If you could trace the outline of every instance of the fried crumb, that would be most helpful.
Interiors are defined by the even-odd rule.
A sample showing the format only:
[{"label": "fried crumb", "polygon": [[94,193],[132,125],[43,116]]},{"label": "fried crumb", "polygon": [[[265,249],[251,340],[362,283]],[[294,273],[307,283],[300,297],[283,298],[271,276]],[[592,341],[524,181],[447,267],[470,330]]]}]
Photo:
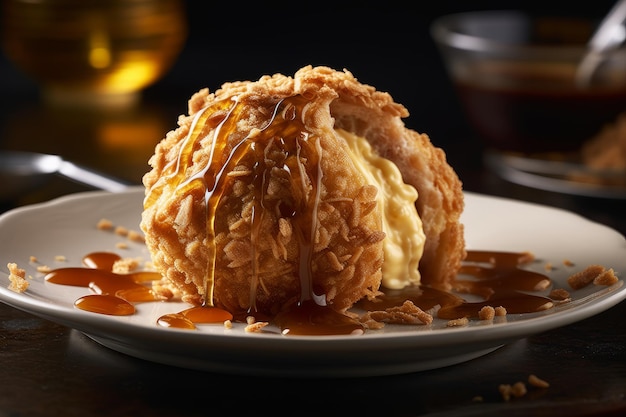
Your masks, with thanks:
[{"label": "fried crumb", "polygon": [[532,386],[539,388],[547,388],[551,385],[548,382],[540,378],[533,374],[530,374],[528,378],[528,383]]},{"label": "fried crumb", "polygon": [[246,325],[245,330],[245,332],[250,333],[252,333],[261,332],[263,328],[267,326],[270,323],[266,322],[254,322],[254,323]]},{"label": "fried crumb", "polygon": [[170,287],[162,286],[158,283],[155,287],[154,284],[151,288],[151,289],[156,299],[170,300],[175,298],[175,294]]},{"label": "fried crumb", "polygon": [[33,263],[37,263],[38,261],[38,260],[35,256],[31,255],[29,258],[29,262]]},{"label": "fried crumb", "polygon": [[126,274],[135,271],[139,268],[141,264],[141,260],[134,258],[123,258],[114,262],[112,269],[113,272],[119,274]]},{"label": "fried crumb", "polygon": [[29,283],[26,279],[26,273],[24,269],[18,267],[16,263],[8,263],[7,267],[9,271],[9,277],[10,283],[8,289],[17,293],[22,293],[26,291],[29,287]]},{"label": "fried crumb", "polygon": [[505,307],[501,306],[499,306],[495,308],[495,315],[501,317],[501,316],[505,316],[507,315],[507,311]]},{"label": "fried crumb", "polygon": [[367,324],[372,321],[381,323],[396,324],[431,324],[433,320],[433,316],[419,308],[411,300],[407,300],[400,306],[392,307],[385,310],[374,311],[370,311],[364,314],[361,318],[361,322],[366,323],[370,329],[370,325],[377,326],[374,324]]},{"label": "fried crumb", "polygon": [[549,294],[549,298],[553,300],[562,302],[571,300],[570,295],[570,293],[566,290],[562,288],[554,288]]},{"label": "fried crumb", "polygon": [[99,220],[96,226],[98,230],[106,230],[108,231],[113,229],[113,224],[111,220],[104,218],[103,218]]},{"label": "fried crumb", "polygon": [[514,384],[511,388],[511,393],[515,398],[519,398],[525,396],[528,391],[526,388],[526,384],[520,381]]},{"label": "fried crumb", "polygon": [[[97,224],[97,229],[107,231],[113,231],[117,235],[127,238],[128,240],[140,243],[145,243],[145,239],[144,235],[140,232],[136,230],[129,229],[123,226],[115,226],[111,220],[107,219],[101,219]],[[117,246],[120,247],[125,248],[123,243],[118,243]]]},{"label": "fried crumb", "polygon": [[498,389],[504,401],[509,401],[513,397],[518,398],[526,395],[527,391],[526,385],[522,381],[512,384],[514,385],[508,384],[500,384]]},{"label": "fried crumb", "polygon": [[576,265],[571,261],[572,260],[566,259],[564,260],[563,261],[563,265],[568,267],[572,267]]},{"label": "fried crumb", "polygon": [[127,236],[129,240],[134,241],[140,243],[145,243],[145,237],[139,232],[133,230],[129,230]]},{"label": "fried crumb", "polygon": [[114,230],[114,233],[117,235],[125,237],[128,235],[128,229],[122,226],[116,226]]},{"label": "fried crumb", "polygon": [[518,261],[518,264],[522,265],[531,263],[532,262],[536,259],[534,254],[532,252],[524,251],[526,252],[522,252],[522,257],[521,255]]},{"label": "fried crumb", "polygon": [[480,320],[484,320],[489,321],[493,320],[495,316],[495,311],[494,307],[490,306],[483,306],[478,313],[478,316]]},{"label": "fried crumb", "polygon": [[550,279],[543,279],[538,282],[537,283],[534,288],[535,291],[542,291],[548,288],[551,284],[551,283]]},{"label": "fried crumb", "polygon": [[593,283],[594,285],[598,285],[609,286],[614,284],[618,282],[618,278],[615,274],[613,269],[611,268],[610,268],[601,273],[597,276],[594,278]]},{"label": "fried crumb", "polygon": [[225,320],[223,324],[225,329],[231,329],[233,328],[233,324],[231,320]]},{"label": "fried crumb", "polygon": [[40,265],[36,267],[36,270],[41,273],[49,273],[53,269],[46,265]]},{"label": "fried crumb", "polygon": [[115,246],[116,248],[121,249],[128,249],[128,244],[125,242],[117,242]]},{"label": "fried crumb", "polygon": [[498,390],[501,395],[503,399],[503,400],[508,402],[511,398],[512,393],[512,386],[509,384],[501,384],[498,386]]},{"label": "fried crumb", "polygon": [[56,255],[54,258],[55,261],[60,262],[66,262],[67,260],[67,258],[63,255]]},{"label": "fried crumb", "polygon": [[588,267],[581,271],[577,273],[570,275],[567,280],[570,287],[576,290],[580,289],[585,287],[594,281],[594,279],[604,272],[605,272],[605,268],[600,265],[589,265]]},{"label": "fried crumb", "polygon": [[[528,393],[528,389],[526,383],[519,381],[513,384],[501,384],[498,386],[498,390],[502,397],[504,401],[509,401],[513,398],[519,398],[524,396]],[[533,374],[530,374],[527,380],[529,385],[536,388],[547,388],[551,385],[548,382],[540,378]]]},{"label": "fried crumb", "polygon": [[460,318],[447,321],[446,326],[447,327],[460,327],[465,326],[469,323],[469,319],[467,317],[464,317]]},{"label": "fried crumb", "polygon": [[180,299],[180,292],[169,280],[165,279],[155,280],[151,282],[151,289],[156,296],[160,298],[171,300],[172,299]]},{"label": "fried crumb", "polygon": [[518,398],[523,396],[526,395],[527,391],[526,384],[520,381],[513,384],[511,393],[514,397]]},{"label": "fried crumb", "polygon": [[555,269],[553,265],[551,265],[553,264],[549,262],[544,265],[544,270],[548,272],[549,272]]},{"label": "fried crumb", "polygon": [[360,320],[361,322],[367,329],[372,330],[379,330],[385,327],[385,323],[371,319],[371,317],[367,314],[365,314]]}]

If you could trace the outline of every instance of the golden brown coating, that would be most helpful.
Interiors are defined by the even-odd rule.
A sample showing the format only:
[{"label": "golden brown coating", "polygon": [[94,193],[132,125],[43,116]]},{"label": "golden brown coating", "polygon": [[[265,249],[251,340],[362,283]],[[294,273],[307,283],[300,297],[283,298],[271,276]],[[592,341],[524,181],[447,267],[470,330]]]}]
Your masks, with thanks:
[{"label": "golden brown coating", "polygon": [[448,163],[444,151],[433,146],[428,136],[406,128],[401,118],[409,116],[408,111],[402,106],[394,102],[390,95],[373,91],[373,87],[359,84],[349,74],[333,73],[337,83],[345,87],[338,90],[340,96],[331,105],[331,113],[335,120],[335,126],[365,137],[378,154],[394,162],[402,174],[404,182],[415,187],[418,192],[417,209],[422,221],[426,239],[424,253],[419,266],[422,277],[422,283],[439,287],[449,289],[466,254],[465,249],[464,230],[460,219],[464,206],[462,184],[454,170]]},{"label": "golden brown coating", "polygon": [[383,260],[381,214],[376,202],[377,189],[366,180],[348,156],[347,144],[335,131],[338,127],[365,137],[379,154],[397,163],[405,180],[419,191],[418,206],[427,240],[420,268],[423,282],[448,287],[465,255],[463,229],[459,221],[463,206],[461,183],[440,149],[434,148],[428,137],[407,129],[401,119],[409,113],[389,96],[357,81],[349,72],[309,66],[298,71],[293,77],[281,75],[265,76],[256,81],[227,83],[212,94],[205,88],[194,95],[189,102],[189,115],[179,117],[179,126],[158,144],[150,161],[152,169],[143,178],[146,194],[141,226],[155,265],[192,303],[212,303],[235,313],[253,311],[275,314],[288,304],[324,294],[327,305],[343,312],[363,297],[375,295],[380,285]]}]

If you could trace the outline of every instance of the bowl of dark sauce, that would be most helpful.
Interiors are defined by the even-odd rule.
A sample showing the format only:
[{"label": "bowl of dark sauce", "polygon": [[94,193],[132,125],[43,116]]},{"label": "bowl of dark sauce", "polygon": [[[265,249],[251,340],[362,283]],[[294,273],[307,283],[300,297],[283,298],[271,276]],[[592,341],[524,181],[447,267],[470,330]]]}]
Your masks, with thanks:
[{"label": "bowl of dark sauce", "polygon": [[492,160],[501,165],[512,155],[516,158],[546,159],[552,161],[580,162],[580,149],[604,128],[618,120],[621,113],[626,113],[626,48],[622,46],[613,49],[602,56],[591,77],[583,83],[580,78],[580,65],[589,50],[588,42],[602,18],[540,16],[513,10],[493,10],[451,14],[436,18],[431,24],[431,34],[453,85],[468,123]]}]

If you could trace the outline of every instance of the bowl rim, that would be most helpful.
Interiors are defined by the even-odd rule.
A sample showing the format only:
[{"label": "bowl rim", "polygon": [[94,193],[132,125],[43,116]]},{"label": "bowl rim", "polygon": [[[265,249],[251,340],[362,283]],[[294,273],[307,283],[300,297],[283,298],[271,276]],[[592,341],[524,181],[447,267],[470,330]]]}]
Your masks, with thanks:
[{"label": "bowl rim", "polygon": [[482,10],[452,13],[437,17],[430,23],[430,35],[440,46],[461,50],[478,52],[499,53],[522,53],[527,55],[538,54],[574,54],[579,55],[587,50],[587,45],[578,43],[569,43],[557,46],[551,45],[532,45],[509,42],[463,33],[453,29],[454,23],[471,18],[493,18],[497,16],[509,19],[521,19],[526,20],[534,18],[531,14],[520,10]]}]

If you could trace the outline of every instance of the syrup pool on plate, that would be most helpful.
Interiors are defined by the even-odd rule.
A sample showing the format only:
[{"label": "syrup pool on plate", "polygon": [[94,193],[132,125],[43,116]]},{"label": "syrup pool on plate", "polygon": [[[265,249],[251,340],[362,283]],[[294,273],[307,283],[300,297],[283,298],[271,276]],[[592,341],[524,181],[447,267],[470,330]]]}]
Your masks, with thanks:
[{"label": "syrup pool on plate", "polygon": [[[440,319],[477,318],[481,309],[486,306],[504,307],[508,313],[531,313],[553,308],[553,300],[538,293],[549,288],[552,284],[549,276],[523,268],[534,259],[527,253],[487,251],[470,251],[454,284],[455,292],[450,292],[424,286],[411,286],[401,290],[383,290],[383,294],[374,300],[362,300],[355,306],[367,311],[378,310],[401,306],[407,299],[424,311],[438,307],[436,315]],[[149,302],[167,302],[167,298],[152,290],[151,283],[162,279],[158,272],[144,271],[119,274],[112,271],[114,263],[122,258],[116,254],[108,252],[94,252],[83,256],[83,267],[58,268],[51,271],[45,276],[46,282],[89,288],[90,293],[76,300],[74,305],[80,309],[100,314],[117,315],[130,315],[135,313],[134,304]],[[255,317],[275,323],[284,335],[320,335],[363,334],[367,329],[356,318],[336,312],[331,307],[310,301],[303,303],[296,303],[275,317]],[[201,324],[221,324],[230,320],[246,322],[247,316],[235,317],[227,311],[215,306],[191,306],[187,309],[159,317],[154,325],[165,327],[194,330]],[[459,295],[465,293],[480,297],[481,301],[467,301]]]}]

